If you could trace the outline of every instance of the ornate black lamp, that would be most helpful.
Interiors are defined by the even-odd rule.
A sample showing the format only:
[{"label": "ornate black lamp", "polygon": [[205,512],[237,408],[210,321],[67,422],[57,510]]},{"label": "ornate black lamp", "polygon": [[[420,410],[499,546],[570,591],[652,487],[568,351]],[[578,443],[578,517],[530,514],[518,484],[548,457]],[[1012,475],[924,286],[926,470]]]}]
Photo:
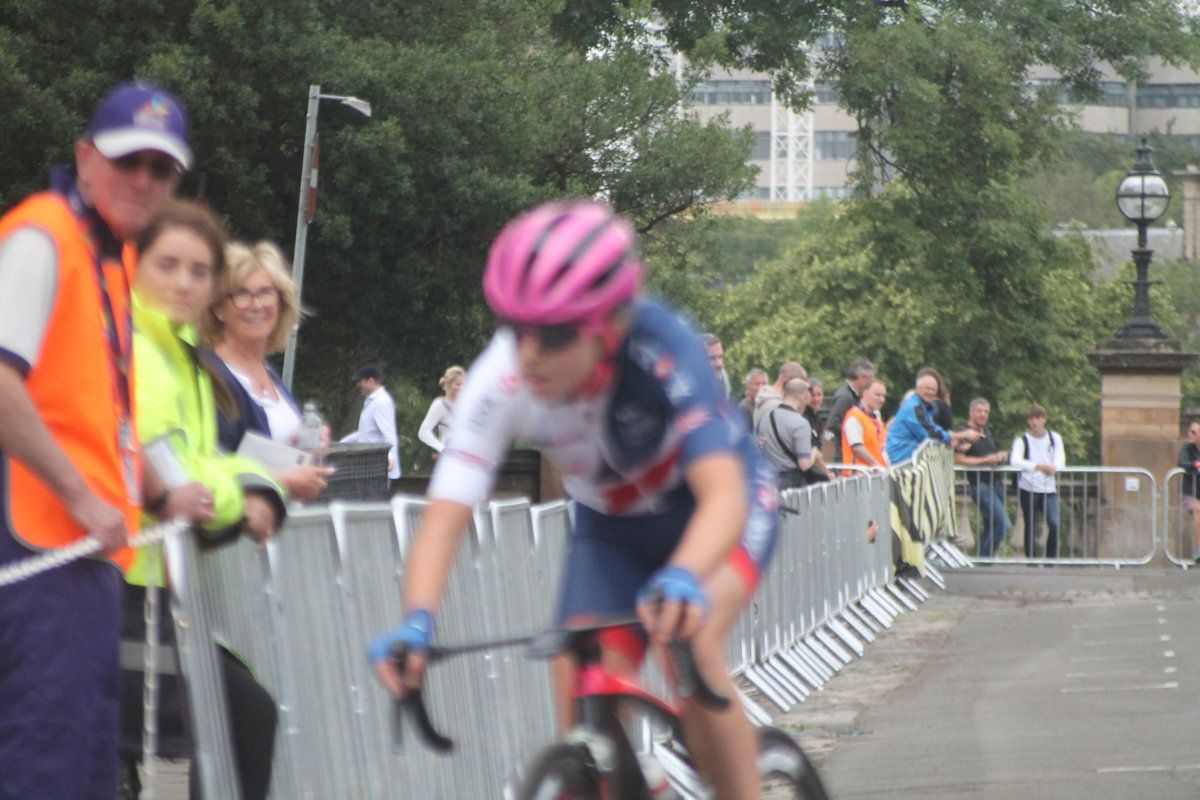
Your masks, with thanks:
[{"label": "ornate black lamp", "polygon": [[1133,167],[1120,183],[1116,196],[1117,206],[1122,215],[1138,226],[1138,245],[1132,252],[1138,278],[1133,282],[1134,294],[1132,314],[1125,326],[1114,335],[1118,339],[1164,339],[1168,336],[1152,318],[1150,312],[1148,271],[1153,251],[1147,247],[1147,227],[1165,213],[1170,203],[1170,193],[1165,181],[1154,167],[1151,158],[1152,148],[1148,146],[1146,138],[1142,138]]}]

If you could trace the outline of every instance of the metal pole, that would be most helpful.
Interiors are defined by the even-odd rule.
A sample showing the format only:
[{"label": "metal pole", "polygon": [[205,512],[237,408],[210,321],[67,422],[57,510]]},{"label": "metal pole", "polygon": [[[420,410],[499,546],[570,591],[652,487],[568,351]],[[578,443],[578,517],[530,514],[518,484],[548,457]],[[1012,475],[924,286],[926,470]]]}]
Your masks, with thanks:
[{"label": "metal pole", "polygon": [[[302,172],[298,202],[296,231],[292,265],[292,277],[297,287],[298,297],[302,298],[303,278],[308,225],[307,216],[307,197],[310,186],[312,151],[316,133],[320,96],[320,85],[310,85],[309,89],[306,127],[302,158]],[[292,387],[299,327],[298,320],[289,337],[286,346],[282,378],[289,391]]]}]

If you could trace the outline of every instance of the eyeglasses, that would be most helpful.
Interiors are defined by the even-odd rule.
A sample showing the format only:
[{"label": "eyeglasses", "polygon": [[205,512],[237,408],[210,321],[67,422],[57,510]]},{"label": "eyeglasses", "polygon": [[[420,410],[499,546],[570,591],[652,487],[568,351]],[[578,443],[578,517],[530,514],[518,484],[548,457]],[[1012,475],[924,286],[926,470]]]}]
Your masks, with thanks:
[{"label": "eyeglasses", "polygon": [[576,341],[582,333],[577,325],[567,324],[545,325],[531,325],[509,321],[502,321],[502,325],[512,330],[518,340],[525,337],[532,337],[538,344],[540,349],[545,352],[552,352],[564,349]]},{"label": "eyeglasses", "polygon": [[277,304],[280,297],[278,287],[265,287],[254,291],[246,288],[237,289],[228,295],[236,309],[244,309],[251,307],[253,301],[257,300],[262,307],[272,307]]},{"label": "eyeglasses", "polygon": [[182,169],[175,160],[163,154],[141,152],[126,155],[118,158],[110,159],[117,170],[125,174],[134,174],[144,167],[153,179],[160,182],[165,182],[182,175]]}]

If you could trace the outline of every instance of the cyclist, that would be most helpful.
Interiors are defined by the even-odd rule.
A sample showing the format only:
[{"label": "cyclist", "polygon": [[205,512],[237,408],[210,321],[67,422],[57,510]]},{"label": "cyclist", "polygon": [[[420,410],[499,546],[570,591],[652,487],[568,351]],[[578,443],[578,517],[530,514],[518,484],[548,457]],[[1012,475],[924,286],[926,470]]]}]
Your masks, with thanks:
[{"label": "cyclist", "polygon": [[[485,299],[500,319],[500,328],[474,365],[457,404],[455,424],[429,486],[430,501],[405,567],[404,624],[374,640],[369,649],[379,681],[394,695],[419,686],[436,614],[457,545],[471,519],[473,507],[487,498],[496,473],[514,439],[530,440],[563,473],[565,489],[575,502],[575,526],[569,543],[558,611],[562,624],[638,612],[656,646],[674,637],[691,641],[701,672],[716,690],[732,694],[733,684],[724,662],[727,636],[754,589],[773,548],[777,531],[774,475],[719,388],[697,334],[669,308],[638,296],[643,270],[632,226],[603,204],[577,201],[546,204],[510,221],[492,245],[484,278]],[[689,748],[720,798],[753,798],[758,794],[755,735],[738,703],[719,713],[687,702],[682,714]],[[603,640],[606,666],[632,677],[645,651],[639,635],[622,631]],[[412,652],[401,675],[387,656],[401,642]],[[556,674],[561,698],[567,693],[563,674]]]}]

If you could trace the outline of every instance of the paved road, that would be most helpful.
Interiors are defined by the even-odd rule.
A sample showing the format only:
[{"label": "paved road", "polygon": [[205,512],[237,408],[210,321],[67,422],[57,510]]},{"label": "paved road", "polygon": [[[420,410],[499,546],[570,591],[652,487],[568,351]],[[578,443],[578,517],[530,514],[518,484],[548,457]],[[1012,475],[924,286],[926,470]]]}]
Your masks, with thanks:
[{"label": "paved road", "polygon": [[[901,666],[889,668],[887,654],[874,663],[871,651],[861,663],[862,675],[845,679],[870,684],[876,674],[886,686],[858,704],[852,720],[843,720],[831,753],[822,759],[822,771],[833,794],[838,799],[896,797],[1005,799],[1014,797],[1095,800],[1111,798],[1199,798],[1200,789],[1200,573],[1151,569],[1092,571],[1026,568],[976,570],[951,576],[948,594],[932,600],[920,613],[907,615],[893,648],[899,651]],[[792,715],[800,720],[810,716],[805,704]],[[839,676],[829,686],[837,701]],[[818,728],[823,709],[814,709]]]}]

